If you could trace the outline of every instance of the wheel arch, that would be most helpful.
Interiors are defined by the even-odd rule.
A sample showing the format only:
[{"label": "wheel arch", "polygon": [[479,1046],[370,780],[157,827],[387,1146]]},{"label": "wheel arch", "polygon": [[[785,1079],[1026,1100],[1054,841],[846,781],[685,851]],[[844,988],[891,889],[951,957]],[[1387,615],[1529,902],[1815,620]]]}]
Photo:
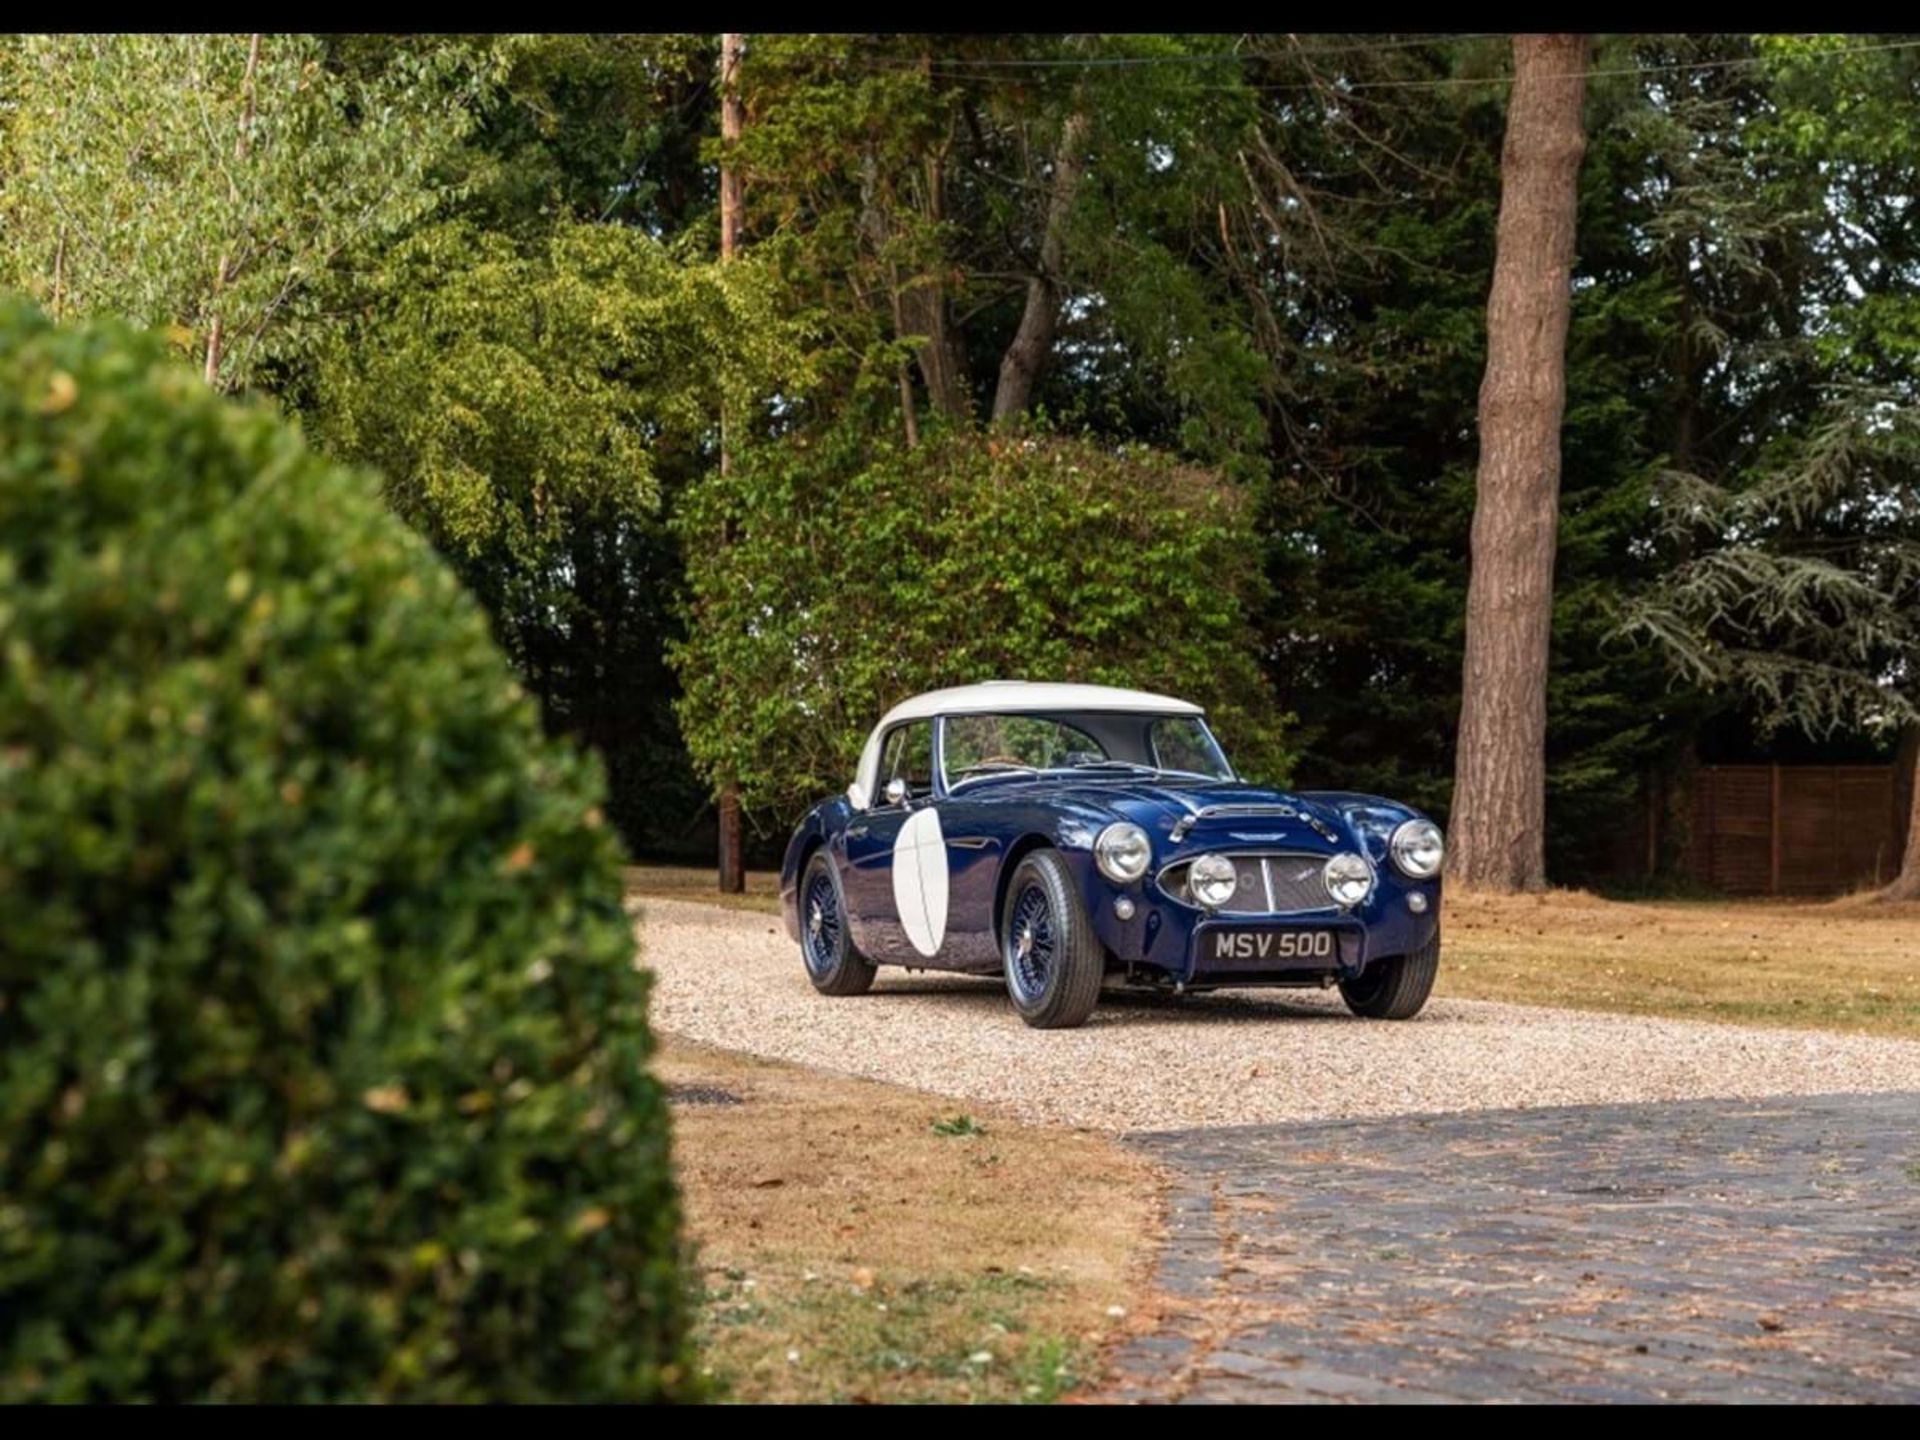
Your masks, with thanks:
[{"label": "wheel arch", "polygon": [[804,818],[789,843],[782,867],[780,900],[783,920],[789,938],[797,942],[800,938],[799,907],[799,892],[806,870],[814,854],[827,846],[826,828],[816,812]]},{"label": "wheel arch", "polygon": [[796,863],[796,877],[803,877],[814,854],[826,846],[825,835],[816,829],[807,834],[802,840],[798,852]]},{"label": "wheel arch", "polygon": [[1007,898],[1012,876],[1026,856],[1040,849],[1058,849],[1051,837],[1039,832],[1030,832],[1021,836],[1009,847],[996,879],[992,913],[993,932],[996,948],[1000,945]]}]

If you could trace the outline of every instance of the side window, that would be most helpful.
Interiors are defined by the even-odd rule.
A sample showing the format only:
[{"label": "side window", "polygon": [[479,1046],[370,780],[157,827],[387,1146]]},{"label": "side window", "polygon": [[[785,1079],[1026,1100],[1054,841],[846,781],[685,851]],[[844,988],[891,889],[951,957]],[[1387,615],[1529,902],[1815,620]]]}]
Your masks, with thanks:
[{"label": "side window", "polygon": [[923,797],[932,793],[932,721],[914,721],[898,727],[889,732],[883,745],[875,803],[883,803],[887,785],[894,778],[904,778],[913,797]]}]

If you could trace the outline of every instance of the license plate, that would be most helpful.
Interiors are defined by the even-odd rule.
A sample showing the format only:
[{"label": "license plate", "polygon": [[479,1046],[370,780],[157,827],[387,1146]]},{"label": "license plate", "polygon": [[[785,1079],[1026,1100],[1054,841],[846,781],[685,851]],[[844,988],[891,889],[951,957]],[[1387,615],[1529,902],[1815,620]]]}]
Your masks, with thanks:
[{"label": "license plate", "polygon": [[1202,963],[1225,966],[1249,966],[1324,965],[1330,968],[1337,964],[1339,952],[1335,932],[1328,930],[1214,929],[1206,932]]}]

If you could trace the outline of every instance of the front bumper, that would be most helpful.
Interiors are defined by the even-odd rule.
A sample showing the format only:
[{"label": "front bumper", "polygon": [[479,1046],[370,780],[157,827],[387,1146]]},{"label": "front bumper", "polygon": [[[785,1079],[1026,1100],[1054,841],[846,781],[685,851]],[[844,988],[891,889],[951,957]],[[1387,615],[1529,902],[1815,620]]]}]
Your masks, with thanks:
[{"label": "front bumper", "polygon": [[[1374,959],[1414,952],[1432,941],[1439,930],[1440,884],[1384,876],[1365,905],[1351,911],[1328,909],[1280,914],[1218,917],[1172,900],[1150,883],[1117,887],[1094,871],[1087,882],[1085,900],[1096,930],[1112,957],[1124,967],[1148,970],[1147,978],[1196,988],[1263,984],[1310,985],[1357,975]],[[1276,935],[1330,930],[1338,952],[1330,958],[1277,957],[1277,948],[1223,959],[1216,958],[1209,937],[1219,929]],[[1124,895],[1133,901],[1133,916],[1121,919],[1114,901]],[[1416,912],[1407,902],[1416,891],[1424,898],[1425,910]]]}]

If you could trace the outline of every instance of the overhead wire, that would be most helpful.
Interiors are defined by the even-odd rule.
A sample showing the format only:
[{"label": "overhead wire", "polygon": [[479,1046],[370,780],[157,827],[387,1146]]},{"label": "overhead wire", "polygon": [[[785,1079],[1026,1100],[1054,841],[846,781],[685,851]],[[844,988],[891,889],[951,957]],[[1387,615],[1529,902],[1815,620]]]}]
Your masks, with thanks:
[{"label": "overhead wire", "polygon": [[[922,71],[942,81],[972,83],[1018,83],[1014,76],[996,72],[1063,69],[1072,70],[1133,69],[1159,66],[1243,63],[1293,54],[1362,54],[1405,50],[1451,42],[1500,38],[1495,31],[1403,37],[1379,41],[1327,44],[1296,43],[1273,55],[1253,49],[1178,55],[997,58],[948,56],[935,58],[840,56],[824,62],[879,70]],[[1345,93],[1369,90],[1441,90],[1512,83],[1512,73],[1420,78],[1350,79],[1337,77],[1321,81],[1249,82],[1231,87],[1264,92],[1311,91],[1332,88]],[[1567,74],[1592,79],[1691,73],[1763,65],[1776,57],[1756,54],[1703,60],[1590,68]],[[1809,51],[1796,59],[1827,60],[1855,55],[1920,50],[1920,39],[1825,47]],[[793,56],[793,64],[823,63]]]}]

